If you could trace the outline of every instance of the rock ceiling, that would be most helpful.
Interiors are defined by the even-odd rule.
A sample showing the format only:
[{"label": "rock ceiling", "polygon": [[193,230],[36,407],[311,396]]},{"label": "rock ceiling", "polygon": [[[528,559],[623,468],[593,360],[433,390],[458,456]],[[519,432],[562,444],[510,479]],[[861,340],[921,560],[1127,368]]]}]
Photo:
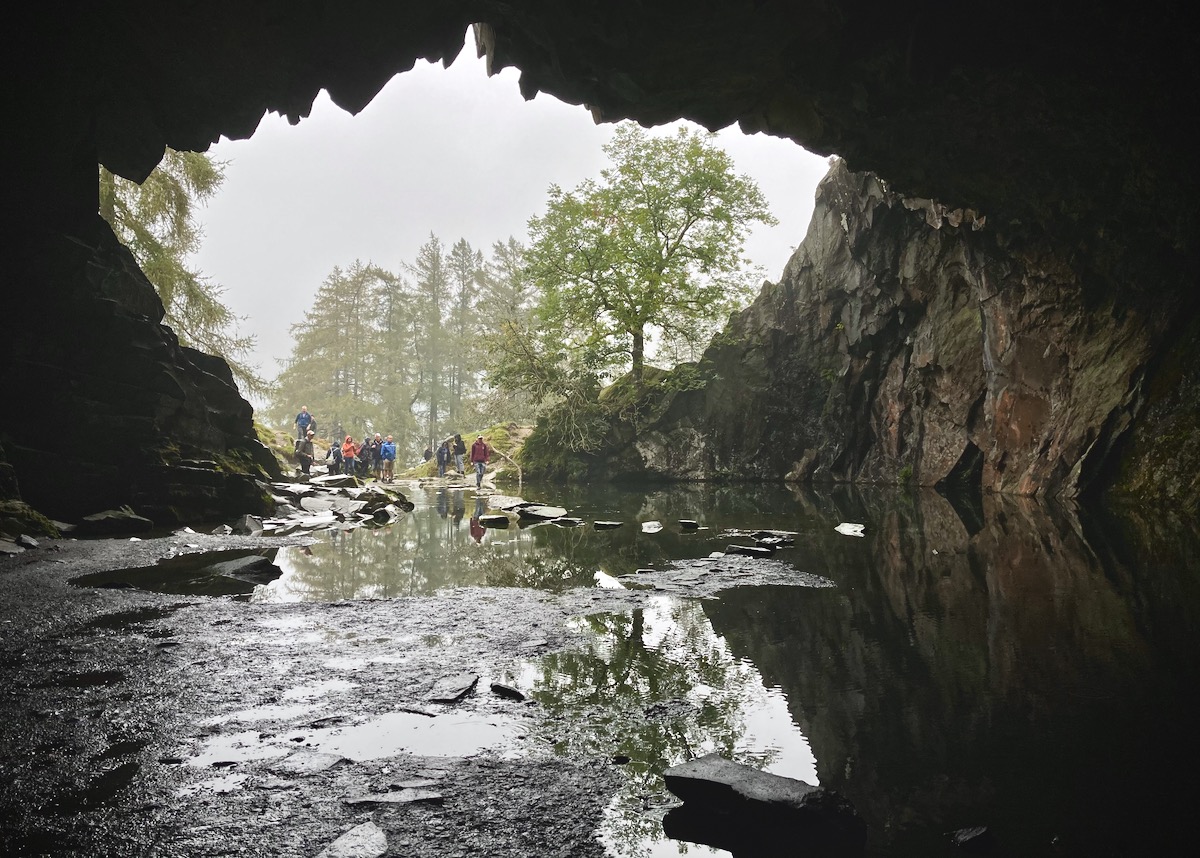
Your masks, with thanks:
[{"label": "rock ceiling", "polygon": [[1094,269],[1117,280],[1149,263],[1163,276],[1192,267],[1196,241],[1187,213],[1198,182],[1191,135],[1197,91],[1196,34],[1168,4],[1095,4],[1071,10],[1047,3],[860,3],[829,0],[742,0],[738,2],[598,0],[367,2],[215,2],[197,4],[126,2],[80,6],[67,17],[52,11],[33,11],[17,51],[23,76],[17,105],[28,121],[15,154],[40,168],[42,198],[35,205],[52,213],[72,207],[65,197],[83,194],[95,160],[132,179],[143,177],[157,162],[163,146],[203,150],[220,135],[248,137],[267,110],[302,119],[322,87],[346,110],[360,111],[389,79],[419,59],[452,61],[470,24],[492,67],[517,66],[527,97],[540,90],[589,107],[601,122],[631,117],[649,125],[686,117],[714,129],[738,122],[746,130],[791,138],[815,152],[840,154],[855,169],[874,170],[903,193],[980,210],[1000,229],[1037,229],[1095,262]]}]

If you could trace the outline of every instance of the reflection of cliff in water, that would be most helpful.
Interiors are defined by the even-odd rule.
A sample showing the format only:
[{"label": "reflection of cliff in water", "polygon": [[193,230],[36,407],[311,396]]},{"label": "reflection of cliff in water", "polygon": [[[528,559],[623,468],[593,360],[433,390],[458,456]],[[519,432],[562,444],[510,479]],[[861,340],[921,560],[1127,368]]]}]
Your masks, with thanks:
[{"label": "reflection of cliff in water", "polygon": [[801,505],[846,519],[877,523],[862,540],[815,536],[796,565],[837,580],[838,590],[738,589],[704,605],[717,633],[726,637],[734,654],[753,659],[766,683],[783,687],[794,719],[811,742],[822,784],[846,794],[870,822],[872,850],[897,854],[940,854],[946,847],[943,831],[986,824],[1000,836],[1004,854],[1058,854],[1138,854],[1183,828],[1185,805],[1169,785],[1186,780],[1197,757],[1188,702],[1195,686],[1200,598],[1196,531],[1157,518],[1130,516],[1103,522],[1028,499],[985,498],[981,526],[968,529],[950,504],[933,493],[912,501],[868,502],[847,491],[837,496],[801,495]]}]

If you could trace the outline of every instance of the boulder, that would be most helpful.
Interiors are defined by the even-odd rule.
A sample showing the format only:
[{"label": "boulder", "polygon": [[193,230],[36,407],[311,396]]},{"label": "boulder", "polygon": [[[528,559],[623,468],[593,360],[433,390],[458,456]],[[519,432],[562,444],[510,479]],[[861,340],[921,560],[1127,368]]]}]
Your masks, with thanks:
[{"label": "boulder", "polygon": [[250,555],[212,564],[204,570],[210,574],[221,575],[256,584],[264,584],[279,578],[282,573],[281,569],[273,563],[270,558],[259,555]]},{"label": "boulder", "polygon": [[257,516],[247,514],[240,517],[232,527],[233,534],[255,536],[262,535],[264,531],[263,519]]},{"label": "boulder", "polygon": [[566,516],[568,511],[565,508],[533,504],[517,507],[518,518],[530,520],[550,520]]},{"label": "boulder", "polygon": [[490,686],[492,693],[504,698],[514,700],[518,702],[523,702],[526,698],[523,692],[512,686],[497,682],[493,682]]}]

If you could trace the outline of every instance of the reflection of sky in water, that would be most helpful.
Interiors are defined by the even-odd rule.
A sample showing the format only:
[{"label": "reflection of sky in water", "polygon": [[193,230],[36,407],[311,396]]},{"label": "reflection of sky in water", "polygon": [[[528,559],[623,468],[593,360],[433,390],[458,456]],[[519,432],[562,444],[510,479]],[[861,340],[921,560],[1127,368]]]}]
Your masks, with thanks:
[{"label": "reflection of sky in water", "polygon": [[[517,680],[548,712],[565,720],[564,734],[550,737],[560,752],[599,756],[630,755],[626,783],[607,808],[600,835],[610,855],[626,858],[655,858],[679,855],[683,844],[664,838],[660,820],[665,807],[676,800],[664,789],[660,773],[669,766],[714,750],[769,772],[817,784],[816,762],[806,737],[793,722],[785,695],[778,688],[766,688],[754,664],[734,656],[723,638],[715,634],[701,604],[663,596],[650,598],[641,611],[626,615],[599,615],[578,619],[574,624],[589,637],[579,651],[551,655],[525,664]],[[687,843],[689,855],[726,855],[724,851]]]}]

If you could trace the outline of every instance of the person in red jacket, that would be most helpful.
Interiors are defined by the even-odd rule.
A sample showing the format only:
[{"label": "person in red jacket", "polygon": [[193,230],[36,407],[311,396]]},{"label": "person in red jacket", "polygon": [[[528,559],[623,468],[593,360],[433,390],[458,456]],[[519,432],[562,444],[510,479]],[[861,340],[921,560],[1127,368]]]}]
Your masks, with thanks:
[{"label": "person in red jacket", "polygon": [[481,486],[482,479],[485,469],[490,457],[491,450],[484,439],[481,433],[473,444],[470,451],[470,460],[475,469],[477,481],[477,489]]},{"label": "person in red jacket", "polygon": [[352,436],[347,435],[342,446],[342,455],[344,474],[351,475],[355,474],[356,458],[358,454],[358,449],[353,440]]}]

